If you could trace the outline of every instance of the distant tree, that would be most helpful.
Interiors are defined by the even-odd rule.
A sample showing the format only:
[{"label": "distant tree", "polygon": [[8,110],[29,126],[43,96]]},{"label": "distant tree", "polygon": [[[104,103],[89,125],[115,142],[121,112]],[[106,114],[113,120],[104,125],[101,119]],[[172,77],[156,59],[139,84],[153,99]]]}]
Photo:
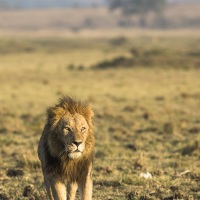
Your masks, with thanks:
[{"label": "distant tree", "polygon": [[141,21],[145,22],[145,18],[148,13],[151,12],[155,13],[156,15],[160,15],[164,8],[166,4],[166,0],[109,0],[109,7],[111,10],[120,9],[122,12],[124,16],[131,16],[136,14],[141,16]]},{"label": "distant tree", "polygon": [[111,9],[121,9],[123,13],[123,14],[128,15],[139,14],[149,12],[158,12],[162,11],[166,3],[166,1],[164,0],[109,0],[109,4]]}]

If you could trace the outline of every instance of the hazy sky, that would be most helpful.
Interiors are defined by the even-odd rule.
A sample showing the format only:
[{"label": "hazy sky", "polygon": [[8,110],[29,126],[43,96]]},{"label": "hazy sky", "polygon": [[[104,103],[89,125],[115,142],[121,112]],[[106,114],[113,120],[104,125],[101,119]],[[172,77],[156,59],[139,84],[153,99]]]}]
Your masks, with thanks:
[{"label": "hazy sky", "polygon": [[[10,1],[4,0],[0,0],[0,5],[7,5],[8,7],[21,8],[41,8],[56,7],[60,7],[77,6],[92,6],[105,5],[107,0],[8,0]],[[195,2],[200,2],[200,0],[166,0],[169,2],[186,2],[190,3]]]}]

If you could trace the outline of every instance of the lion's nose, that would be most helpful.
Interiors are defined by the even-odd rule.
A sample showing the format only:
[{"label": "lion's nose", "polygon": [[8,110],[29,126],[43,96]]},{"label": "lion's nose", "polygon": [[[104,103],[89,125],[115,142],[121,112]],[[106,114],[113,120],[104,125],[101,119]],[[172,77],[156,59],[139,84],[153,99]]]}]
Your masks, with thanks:
[{"label": "lion's nose", "polygon": [[74,141],[71,143],[75,144],[77,147],[83,142],[78,142]]}]

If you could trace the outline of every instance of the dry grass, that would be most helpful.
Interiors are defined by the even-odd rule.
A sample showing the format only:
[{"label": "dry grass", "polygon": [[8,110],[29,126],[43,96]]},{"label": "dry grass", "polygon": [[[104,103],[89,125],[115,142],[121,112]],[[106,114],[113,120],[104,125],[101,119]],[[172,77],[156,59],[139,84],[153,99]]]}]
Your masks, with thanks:
[{"label": "dry grass", "polygon": [[[61,94],[72,95],[82,99],[91,101],[95,112],[96,158],[93,172],[94,186],[94,199],[111,200],[151,200],[155,199],[170,200],[176,199],[191,200],[196,200],[200,198],[200,160],[200,135],[200,90],[199,67],[194,65],[198,61],[194,55],[184,54],[184,60],[190,60],[183,69],[176,62],[169,66],[163,68],[159,63],[154,66],[155,62],[149,67],[141,64],[127,69],[123,67],[95,70],[87,68],[98,62],[115,58],[119,56],[131,57],[130,49],[136,48],[141,50],[141,61],[147,51],[164,48],[167,53],[163,57],[154,51],[154,59],[174,59],[174,52],[198,52],[199,37],[192,38],[180,37],[166,37],[160,36],[125,38],[125,42],[116,45],[116,40],[104,39],[100,40],[77,38],[73,40],[61,39],[0,39],[1,56],[0,69],[0,83],[1,87],[0,108],[0,199],[46,199],[40,166],[37,156],[37,145],[45,120],[45,109],[56,102]],[[153,178],[147,180],[139,176],[141,172],[150,172]],[[74,70],[68,68],[70,64],[75,66]],[[181,54],[177,53],[178,60]],[[84,68],[78,68],[81,64]]]}]

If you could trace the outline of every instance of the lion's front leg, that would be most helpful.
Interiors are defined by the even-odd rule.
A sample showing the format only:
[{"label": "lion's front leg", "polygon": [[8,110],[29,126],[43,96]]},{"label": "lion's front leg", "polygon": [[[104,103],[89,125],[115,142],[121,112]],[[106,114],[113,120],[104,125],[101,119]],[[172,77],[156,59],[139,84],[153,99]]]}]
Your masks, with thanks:
[{"label": "lion's front leg", "polygon": [[66,200],[66,187],[64,183],[53,177],[49,177],[49,175],[47,178],[49,186],[50,186],[51,193],[49,197],[50,199],[51,200],[53,195],[53,200]]},{"label": "lion's front leg", "polygon": [[76,192],[78,187],[77,183],[72,182],[74,183],[68,182],[67,185],[67,200],[75,200]]},{"label": "lion's front leg", "polygon": [[47,193],[49,200],[54,200],[53,197],[50,184],[47,178],[47,177],[44,176],[44,183]]},{"label": "lion's front leg", "polygon": [[86,181],[82,182],[79,184],[79,188],[81,199],[82,200],[92,200],[92,192],[93,184],[92,179],[90,175],[89,174],[86,178]]}]

